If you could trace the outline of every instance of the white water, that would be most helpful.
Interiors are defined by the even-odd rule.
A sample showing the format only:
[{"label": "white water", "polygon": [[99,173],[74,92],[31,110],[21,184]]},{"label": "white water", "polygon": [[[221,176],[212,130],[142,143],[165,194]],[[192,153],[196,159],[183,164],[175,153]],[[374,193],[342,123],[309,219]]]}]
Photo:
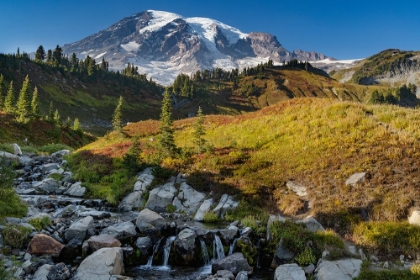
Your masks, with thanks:
[{"label": "white water", "polygon": [[160,238],[156,244],[155,244],[153,248],[153,252],[151,256],[149,258],[147,264],[143,267],[147,268],[152,266],[154,255],[155,257],[155,254],[158,250],[161,242],[163,238],[161,238],[161,240]]},{"label": "white water", "polygon": [[206,265],[210,264],[210,260],[207,248],[205,243],[201,238],[200,240],[201,250],[204,262],[205,266]]},{"label": "white water", "polygon": [[230,246],[228,255],[234,254],[233,253],[233,251],[236,245],[238,238],[235,238],[231,245]]},{"label": "white water", "polygon": [[225,257],[224,248],[223,250],[223,245],[218,235],[216,234],[214,235],[213,250],[213,258],[215,258],[217,260],[221,259]]},{"label": "white water", "polygon": [[170,254],[171,248],[171,246],[176,237],[177,236],[170,236],[172,237],[168,237],[165,243],[164,248],[164,257],[163,266],[166,267],[168,266],[168,262]]}]

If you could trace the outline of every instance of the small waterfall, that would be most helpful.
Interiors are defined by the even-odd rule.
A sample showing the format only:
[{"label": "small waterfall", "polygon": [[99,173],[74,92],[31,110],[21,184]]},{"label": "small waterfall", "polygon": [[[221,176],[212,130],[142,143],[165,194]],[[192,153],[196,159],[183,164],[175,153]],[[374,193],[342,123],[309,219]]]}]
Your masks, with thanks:
[{"label": "small waterfall", "polygon": [[213,258],[215,258],[217,260],[224,258],[225,256],[223,245],[218,235],[216,234],[214,235],[213,250]]},{"label": "small waterfall", "polygon": [[228,255],[231,255],[232,254],[237,242],[238,238],[235,238],[231,245],[230,246]]},{"label": "small waterfall", "polygon": [[167,267],[168,265],[169,255],[170,257],[171,246],[176,237],[177,236],[172,236],[168,238],[167,239],[164,246],[163,251],[164,249],[164,257],[163,266]]},{"label": "small waterfall", "polygon": [[151,256],[150,256],[146,265],[144,266],[148,267],[151,267],[152,265],[153,259],[155,255],[155,254],[158,250],[161,242],[163,238],[159,239],[156,243],[153,248],[153,252]]},{"label": "small waterfall", "polygon": [[260,260],[261,244],[261,239],[258,239],[257,250],[258,254],[257,252],[257,262],[256,264],[257,268],[261,268],[260,264]]},{"label": "small waterfall", "polygon": [[201,251],[203,258],[205,266],[206,264],[207,266],[210,262],[210,260],[206,245],[204,241],[200,238]]}]

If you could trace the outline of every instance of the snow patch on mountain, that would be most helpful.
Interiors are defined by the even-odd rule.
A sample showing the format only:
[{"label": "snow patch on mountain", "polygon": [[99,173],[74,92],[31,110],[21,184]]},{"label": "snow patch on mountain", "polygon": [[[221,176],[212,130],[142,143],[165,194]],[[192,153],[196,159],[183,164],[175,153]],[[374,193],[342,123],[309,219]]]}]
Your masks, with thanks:
[{"label": "snow patch on mountain", "polygon": [[130,52],[134,52],[138,50],[140,46],[139,44],[134,41],[130,42],[126,44],[121,44],[121,46],[125,51]]},{"label": "snow patch on mountain", "polygon": [[139,30],[139,33],[150,32],[158,31],[163,27],[172,22],[176,19],[181,18],[181,16],[174,13],[166,12],[162,11],[148,10],[147,12],[151,13],[153,17],[153,19],[149,22],[148,26],[145,27]]},{"label": "snow patch on mountain", "polygon": [[94,59],[98,59],[105,55],[107,52],[102,52],[104,53],[98,54],[98,55],[94,57]]}]

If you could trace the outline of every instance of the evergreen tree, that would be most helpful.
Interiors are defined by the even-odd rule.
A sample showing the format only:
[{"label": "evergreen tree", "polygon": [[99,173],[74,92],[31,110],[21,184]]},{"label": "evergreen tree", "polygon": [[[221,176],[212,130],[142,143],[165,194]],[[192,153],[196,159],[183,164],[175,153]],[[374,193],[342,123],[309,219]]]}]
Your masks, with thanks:
[{"label": "evergreen tree", "polygon": [[31,104],[31,108],[32,114],[33,117],[38,118],[40,117],[40,111],[38,97],[38,92],[37,87],[35,87],[33,93]]},{"label": "evergreen tree", "polygon": [[47,63],[51,63],[52,61],[52,51],[50,48],[47,52],[47,61],[46,59]]},{"label": "evergreen tree", "polygon": [[19,94],[16,113],[17,113],[17,121],[20,122],[25,123],[29,121],[29,118],[31,111],[30,95],[29,90],[29,79],[28,75],[26,76]]},{"label": "evergreen tree", "polygon": [[54,113],[53,106],[53,102],[51,101],[50,103],[48,115],[48,120],[51,122],[55,121],[54,120]]},{"label": "evergreen tree", "polygon": [[176,146],[174,141],[174,137],[172,127],[173,122],[172,117],[172,102],[168,88],[166,88],[163,99],[161,112],[160,119],[160,141],[159,143],[161,150],[163,156],[174,156],[176,153]]},{"label": "evergreen tree", "polygon": [[58,45],[57,45],[52,55],[53,55],[53,63],[56,67],[57,66],[61,64],[62,56],[63,56],[61,47]]},{"label": "evergreen tree", "polygon": [[75,118],[72,129],[75,131],[81,132],[82,131],[81,126],[79,122],[78,118]]},{"label": "evergreen tree", "polygon": [[58,109],[56,109],[54,113],[53,120],[55,124],[60,125],[61,125],[61,118],[59,114]]},{"label": "evergreen tree", "polygon": [[2,74],[0,76],[0,111],[4,109],[5,95],[5,89],[4,78]]},{"label": "evergreen tree", "polygon": [[202,137],[205,133],[203,125],[204,123],[203,113],[201,107],[199,107],[197,113],[197,121],[194,126],[194,141],[197,147],[197,154],[200,154],[202,150],[203,145],[205,141],[204,140]]},{"label": "evergreen tree", "polygon": [[40,45],[37,50],[35,56],[36,61],[42,62],[45,58],[45,51],[42,45]]},{"label": "evergreen tree", "polygon": [[117,107],[116,108],[114,112],[112,123],[113,125],[114,131],[121,132],[123,124],[122,121],[122,110],[123,98],[124,97],[120,96]]},{"label": "evergreen tree", "polygon": [[14,107],[15,98],[13,85],[13,81],[11,81],[9,85],[9,87],[7,95],[5,99],[4,106],[4,110],[8,113],[14,113],[15,110]]},{"label": "evergreen tree", "polygon": [[65,127],[68,128],[70,127],[71,121],[70,117],[68,116],[65,122]]}]

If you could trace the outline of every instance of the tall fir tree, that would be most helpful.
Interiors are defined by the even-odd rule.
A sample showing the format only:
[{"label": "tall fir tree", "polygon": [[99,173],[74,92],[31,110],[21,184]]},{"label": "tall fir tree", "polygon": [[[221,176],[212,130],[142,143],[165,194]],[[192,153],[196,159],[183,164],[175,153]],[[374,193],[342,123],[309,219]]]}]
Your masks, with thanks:
[{"label": "tall fir tree", "polygon": [[48,115],[47,117],[48,121],[53,122],[54,120],[54,113],[53,102],[51,101],[50,103]]},{"label": "tall fir tree", "polygon": [[53,62],[52,61],[52,51],[50,48],[47,52],[47,58],[46,62],[49,63]]},{"label": "tall fir tree", "polygon": [[75,131],[80,132],[82,131],[80,123],[78,119],[79,118],[75,118],[75,120],[74,120],[72,129]]},{"label": "tall fir tree", "polygon": [[11,81],[9,85],[9,87],[7,95],[5,99],[4,105],[4,109],[7,113],[11,113],[10,114],[15,112],[14,104],[15,102],[15,96],[14,92],[13,81]]},{"label": "tall fir tree", "polygon": [[123,126],[122,117],[122,113],[123,97],[121,96],[120,95],[119,100],[117,106],[114,112],[112,122],[114,131],[121,132]]},{"label": "tall fir tree", "polygon": [[172,127],[173,123],[172,114],[172,102],[169,90],[170,89],[166,88],[163,98],[160,119],[160,136],[159,143],[161,150],[163,156],[167,157],[171,157],[175,155],[177,149],[174,140],[174,133]]},{"label": "tall fir tree", "polygon": [[203,123],[204,125],[204,120],[203,113],[201,107],[199,107],[197,113],[197,120],[194,126],[194,141],[196,145],[197,149],[197,154],[200,154],[202,151],[205,140],[201,137],[205,134]]},{"label": "tall fir tree", "polygon": [[56,109],[54,113],[53,119],[54,123],[61,126],[61,119],[58,109]]},{"label": "tall fir tree", "polygon": [[2,74],[0,76],[0,111],[4,109],[5,95],[5,89],[4,78]]},{"label": "tall fir tree", "polygon": [[24,81],[21,89],[19,95],[17,103],[17,111],[16,109],[17,117],[17,121],[20,122],[25,123],[29,121],[29,117],[31,113],[30,93],[29,90],[29,77],[27,74]]},{"label": "tall fir tree", "polygon": [[35,58],[36,61],[42,62],[45,58],[45,51],[42,45],[40,45],[36,51]]},{"label": "tall fir tree", "polygon": [[31,104],[31,108],[32,116],[35,118],[39,118],[40,116],[40,111],[38,97],[38,90],[36,86],[35,87],[33,93]]}]

